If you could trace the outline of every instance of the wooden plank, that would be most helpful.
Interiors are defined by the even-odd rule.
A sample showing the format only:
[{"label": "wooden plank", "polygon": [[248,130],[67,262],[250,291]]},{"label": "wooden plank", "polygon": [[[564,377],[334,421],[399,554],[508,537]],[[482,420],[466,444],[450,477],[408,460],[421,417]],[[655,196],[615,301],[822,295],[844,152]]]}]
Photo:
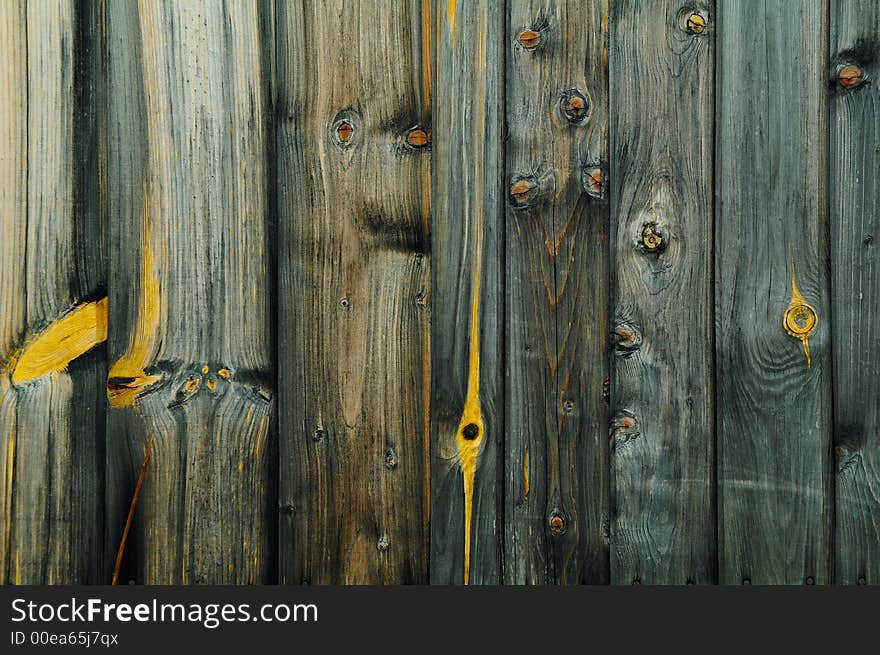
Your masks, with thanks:
[{"label": "wooden plank", "polygon": [[436,10],[436,86],[434,92],[433,136],[432,281],[430,297],[432,346],[431,435],[431,582],[440,584],[501,583],[502,473],[504,444],[501,351],[503,223],[503,46],[504,3],[438,3]]},{"label": "wooden plank", "polygon": [[540,2],[533,0],[512,1],[507,34],[507,243],[505,253],[506,398],[505,547],[505,581],[518,584],[607,582],[609,574],[607,521],[609,498],[606,400],[608,309],[607,283],[609,223],[607,200],[603,190],[607,158],[608,103],[606,33],[608,2]]},{"label": "wooden plank", "polygon": [[271,583],[275,567],[274,475],[272,466],[274,369],[269,299],[272,282],[266,187],[266,111],[261,24],[258,2],[186,3],[170,2],[111,3],[108,8],[111,250],[112,254],[109,394],[111,401],[108,462],[108,545],[117,546],[147,442],[153,440],[152,456],[138,505],[126,576],[145,583]]},{"label": "wooden plank", "polygon": [[880,401],[880,385],[875,364],[880,358],[880,223],[876,214],[880,199],[880,96],[876,80],[880,72],[880,8],[875,1],[832,1],[830,17],[830,49],[832,81],[830,85],[829,200],[831,228],[832,281],[831,306],[833,342],[835,422],[834,439],[836,459],[836,536],[835,581],[842,584],[877,584],[880,580]]},{"label": "wooden plank", "polygon": [[3,473],[0,521],[0,583],[46,584],[98,582],[102,561],[103,394],[100,389],[106,374],[106,350],[94,347],[106,339],[106,299],[98,299],[105,284],[101,183],[99,118],[88,109],[101,98],[100,22],[97,2],[8,2],[0,10],[3,37],[0,41],[0,122],[0,168],[4,181],[0,199],[0,280],[0,466]]},{"label": "wooden plank", "polygon": [[401,583],[426,581],[428,557],[428,395],[430,371],[428,292],[430,277],[429,211],[431,166],[427,135],[430,131],[429,12],[420,0],[392,3],[282,3],[276,8],[279,273],[280,506],[280,577],[287,583]]},{"label": "wooden plank", "polygon": [[713,488],[713,368],[712,275],[714,34],[712,2],[665,1],[646,3],[631,1],[614,3],[611,44],[611,192],[613,236],[612,268],[615,288],[613,328],[614,358],[611,394],[613,414],[609,432],[615,505],[612,527],[612,582],[624,584],[638,583],[657,584],[712,583],[716,579]]},{"label": "wooden plank", "polygon": [[[719,525],[720,582],[727,584],[796,584],[829,582],[831,383],[827,254],[825,211],[825,8],[821,2],[799,0],[785,3],[719,3],[717,130],[716,314],[717,338]],[[805,342],[787,332],[808,334]]]}]

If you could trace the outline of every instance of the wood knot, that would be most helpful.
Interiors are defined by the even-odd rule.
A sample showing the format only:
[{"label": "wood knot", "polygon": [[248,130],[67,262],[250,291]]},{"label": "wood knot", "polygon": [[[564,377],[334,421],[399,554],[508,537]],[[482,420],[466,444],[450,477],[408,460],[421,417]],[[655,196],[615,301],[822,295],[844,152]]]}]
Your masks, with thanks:
[{"label": "wood knot", "polygon": [[628,357],[640,349],[642,337],[638,328],[634,325],[624,321],[616,326],[612,335],[612,339],[616,351],[624,357]]},{"label": "wood knot", "polygon": [[548,523],[551,533],[558,535],[564,533],[565,529],[565,521],[562,515],[559,512],[555,511],[550,516]]},{"label": "wood knot", "polygon": [[387,552],[389,545],[389,539],[384,535],[379,538],[377,545],[377,550],[380,552]]},{"label": "wood knot", "polygon": [[789,335],[801,339],[810,336],[815,328],[818,320],[817,314],[815,310],[811,305],[805,303],[791,304],[787,309],[784,315],[784,327]]},{"label": "wood knot", "polygon": [[634,415],[624,411],[615,417],[611,422],[609,434],[609,440],[613,453],[620,447],[638,438],[640,434],[638,423]]},{"label": "wood knot", "polygon": [[518,205],[525,205],[528,201],[536,185],[534,181],[527,179],[520,179],[512,184],[510,188],[510,195],[514,203]]},{"label": "wood knot", "polygon": [[397,467],[398,462],[395,450],[390,447],[386,449],[384,456],[384,462],[385,466],[389,469],[393,469]]},{"label": "wood knot", "polygon": [[425,149],[431,146],[431,135],[419,127],[414,127],[407,132],[406,142],[409,147],[415,149]]},{"label": "wood knot", "polygon": [[563,93],[560,105],[563,116],[569,123],[578,124],[584,121],[588,115],[589,106],[586,98],[578,89],[569,89]]},{"label": "wood knot", "polygon": [[538,48],[541,42],[540,33],[532,29],[526,29],[521,31],[517,37],[517,42],[520,47],[528,51],[532,51]]},{"label": "wood knot", "polygon": [[334,127],[334,132],[336,140],[339,145],[345,146],[350,145],[354,132],[354,126],[347,120],[344,119],[337,122]]},{"label": "wood knot", "polygon": [[469,440],[474,440],[479,436],[480,430],[478,425],[474,423],[469,423],[463,427],[462,431],[462,435],[464,439]]},{"label": "wood knot", "polygon": [[537,169],[515,174],[511,179],[508,197],[510,204],[516,209],[522,209],[534,206],[552,195],[555,180],[551,169],[542,164]]},{"label": "wood knot", "polygon": [[662,252],[665,248],[665,241],[663,236],[659,231],[656,223],[645,223],[642,228],[640,239],[640,246],[645,252],[653,254]]},{"label": "wood knot", "polygon": [[600,198],[604,197],[606,185],[606,178],[602,169],[598,164],[590,164],[582,169],[581,177],[584,190],[589,196],[596,198]]},{"label": "wood knot", "polygon": [[837,80],[840,86],[849,89],[855,88],[861,85],[865,79],[864,71],[858,66],[853,64],[848,64],[840,67],[837,72]]},{"label": "wood knot", "polygon": [[324,429],[320,427],[316,427],[313,432],[312,438],[314,442],[320,442],[324,438],[325,434]]},{"label": "wood knot", "polygon": [[706,28],[706,17],[698,11],[692,11],[685,17],[685,27],[688,32],[692,34],[702,34]]}]

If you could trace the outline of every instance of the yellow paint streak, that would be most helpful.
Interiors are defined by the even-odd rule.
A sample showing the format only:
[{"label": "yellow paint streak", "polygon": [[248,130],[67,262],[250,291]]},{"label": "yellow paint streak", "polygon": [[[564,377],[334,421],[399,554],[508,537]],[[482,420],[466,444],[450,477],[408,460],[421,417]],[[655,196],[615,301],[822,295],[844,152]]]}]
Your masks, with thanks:
[{"label": "yellow paint streak", "polygon": [[48,373],[62,371],[73,360],[84,354],[107,339],[107,310],[108,302],[106,297],[98,301],[80,304],[50,325],[25,347],[18,359],[12,375],[12,383],[18,384],[36,379]]},{"label": "yellow paint streak", "polygon": [[812,367],[808,339],[817,327],[818,321],[818,315],[814,307],[807,302],[800,292],[796,282],[794,262],[792,260],[792,275],[791,279],[792,291],[792,296],[783,318],[783,327],[789,335],[800,340],[803,345],[808,367]]},{"label": "yellow paint streak", "polygon": [[456,0],[448,0],[447,10],[447,14],[449,21],[452,39],[452,45],[454,48],[456,41],[456,21],[457,9]]},{"label": "yellow paint streak", "polygon": [[128,351],[112,365],[108,378],[126,380],[125,384],[115,384],[108,388],[108,398],[112,407],[125,407],[133,405],[143,390],[159,380],[160,376],[146,374],[145,369],[156,354],[157,345],[154,340],[162,321],[162,317],[165,313],[164,300],[160,291],[160,284],[157,272],[157,264],[153,249],[151,227],[149,216],[149,198],[145,187],[143,193],[142,238],[143,242],[137,324],[131,336]]},{"label": "yellow paint streak", "polygon": [[[464,585],[469,583],[474,481],[480,447],[485,435],[485,428],[482,415],[479,394],[480,373],[479,312],[482,245],[482,215],[476,219],[474,249],[475,257],[472,304],[469,364],[467,389],[464,407],[457,432],[457,446],[463,474],[464,494]],[[463,433],[466,425],[475,424],[479,431],[475,439],[466,439]]]}]

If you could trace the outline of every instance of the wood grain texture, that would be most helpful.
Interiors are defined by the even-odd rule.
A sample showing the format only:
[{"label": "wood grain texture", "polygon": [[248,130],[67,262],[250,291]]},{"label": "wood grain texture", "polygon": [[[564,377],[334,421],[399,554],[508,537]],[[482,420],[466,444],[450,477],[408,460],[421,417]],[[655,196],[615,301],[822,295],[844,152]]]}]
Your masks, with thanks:
[{"label": "wood grain texture", "polygon": [[117,547],[146,443],[153,437],[153,452],[136,513],[124,577],[147,583],[261,583],[275,580],[274,460],[274,365],[269,301],[272,278],[267,213],[266,135],[268,116],[263,70],[262,19],[257,1],[242,0],[223,3],[154,2],[110,3],[108,10],[111,250],[113,263],[110,290],[110,398],[108,461],[108,547]]},{"label": "wood grain texture", "polygon": [[[880,99],[877,82],[880,73],[880,7],[874,2],[833,0],[830,7],[830,80],[829,203],[830,211],[834,385],[835,418],[834,441],[836,460],[836,548],[835,581],[842,584],[877,584],[880,580],[880,402],[880,385],[876,364],[880,357],[880,218],[876,215],[880,200]],[[864,81],[852,87],[846,87],[836,79],[838,72],[855,64],[862,72]]]},{"label": "wood grain texture", "polygon": [[[719,2],[717,120],[716,331],[720,582],[730,584],[829,583],[831,499],[829,492],[831,415],[830,326],[825,208],[825,3],[800,0],[782,3]],[[809,340],[811,359],[809,367],[801,341],[787,334],[782,321],[794,293],[793,277],[802,296],[815,310],[819,321]]]},{"label": "wood grain texture", "polygon": [[[431,393],[432,432],[431,443],[431,582],[441,584],[497,584],[501,582],[502,476],[504,438],[503,419],[501,330],[503,238],[503,42],[504,8],[502,3],[436,3],[436,63],[433,118],[432,264],[433,278],[430,295],[433,374]],[[468,425],[475,410],[482,428],[474,439],[464,439],[461,430]]]},{"label": "wood grain texture", "polygon": [[[0,196],[0,404],[0,467],[4,479],[0,493],[0,583],[46,584],[98,582],[102,565],[103,499],[103,379],[106,375],[105,350],[77,334],[66,334],[61,319],[83,300],[99,295],[105,285],[101,184],[99,116],[89,110],[102,94],[99,3],[49,2],[5,2],[0,10],[0,125],[0,173],[4,179]],[[54,336],[70,337],[81,346],[74,357],[52,357],[52,338],[36,346],[44,357],[32,355],[40,334],[61,323]],[[18,363],[50,362],[51,366],[31,366],[28,375],[13,375]],[[96,334],[98,312],[87,312],[87,333]]]},{"label": "wood grain texture", "polygon": [[[612,16],[611,59],[611,183],[614,302],[612,404],[610,440],[615,509],[612,524],[612,582],[658,584],[712,583],[716,579],[713,492],[712,257],[713,85],[714,51],[713,4],[667,0],[660,2],[616,2]],[[687,17],[694,12],[705,18],[706,28],[697,34],[687,30]]]},{"label": "wood grain texture", "polygon": [[[607,200],[599,190],[589,195],[583,183],[594,170],[607,171],[608,92],[606,34],[608,3],[515,1],[511,3],[507,35],[507,183],[510,187],[505,268],[506,320],[506,348],[505,581],[518,584],[607,582],[609,575],[607,520],[609,498],[606,400],[608,309],[607,285],[596,282],[607,279],[609,225]],[[516,190],[534,184],[525,197]],[[531,48],[531,33],[537,34],[538,46]]]},{"label": "wood grain texture", "polygon": [[430,381],[429,318],[426,299],[430,283],[430,148],[408,146],[407,133],[415,127],[430,131],[430,13],[420,0],[391,3],[347,2],[280,3],[276,8],[279,271],[280,506],[280,577],[286,583],[424,583],[428,577],[428,392]]}]

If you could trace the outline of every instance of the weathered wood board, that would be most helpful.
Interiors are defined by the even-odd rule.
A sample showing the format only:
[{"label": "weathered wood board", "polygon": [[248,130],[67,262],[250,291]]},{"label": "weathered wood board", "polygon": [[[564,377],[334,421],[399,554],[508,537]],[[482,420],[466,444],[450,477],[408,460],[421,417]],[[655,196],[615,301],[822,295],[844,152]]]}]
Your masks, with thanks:
[{"label": "weathered wood board", "polygon": [[727,584],[822,584],[830,582],[831,477],[830,448],[831,420],[830,317],[825,206],[826,35],[824,2],[800,0],[781,3],[720,2],[718,7],[716,179],[716,348],[720,582]]},{"label": "weathered wood board", "polygon": [[431,25],[429,3],[411,0],[392,3],[350,2],[280,3],[276,8],[277,97],[276,136],[279,242],[278,265],[278,358],[280,441],[280,579],[289,583],[420,583],[428,580],[428,469],[430,357],[429,333],[431,149],[430,144]]},{"label": "weathered wood board", "polygon": [[110,291],[108,477],[108,549],[117,547],[146,444],[152,442],[152,455],[140,499],[127,572],[135,581],[150,583],[257,583],[275,580],[274,443],[274,365],[269,297],[273,282],[267,214],[267,100],[263,74],[263,22],[256,2],[196,3],[168,1],[139,3],[115,2],[108,5],[111,262]]},{"label": "weathered wood board", "polygon": [[877,208],[880,203],[880,8],[871,0],[508,0],[504,2],[320,0],[27,0],[8,0],[0,12],[0,583],[108,583],[142,466],[146,471],[118,581],[147,583],[724,584],[875,584],[880,576],[880,270]]},{"label": "weathered wood board", "polygon": [[608,91],[606,37],[609,3],[512,1],[506,35],[506,193],[507,197],[505,263],[506,394],[505,401],[505,582],[520,584],[607,582],[609,577],[607,408],[604,393],[607,375],[608,287],[595,281],[607,279],[609,247],[608,202],[604,187],[607,170]]},{"label": "weathered wood board", "polygon": [[831,280],[834,386],[834,441],[836,484],[835,581],[842,584],[877,584],[880,580],[880,396],[880,378],[877,373],[880,356],[880,251],[877,244],[880,237],[880,91],[876,82],[880,74],[880,5],[871,1],[833,0],[830,7],[830,58],[828,91],[830,95],[828,178],[832,267]]},{"label": "weathered wood board", "polygon": [[101,143],[99,107],[103,88],[100,7],[98,2],[16,2],[4,2],[0,8],[0,178],[0,364],[0,508],[0,583],[50,584],[100,581],[103,553],[103,380],[106,375],[106,350],[98,345],[106,339],[105,263],[103,245]]},{"label": "weathered wood board", "polygon": [[612,402],[613,414],[609,433],[614,497],[612,528],[612,582],[658,584],[712,583],[716,579],[714,481],[712,269],[714,40],[714,11],[711,3],[659,2],[616,2],[612,13],[611,60],[611,198],[614,302]]},{"label": "weathered wood board", "polygon": [[504,225],[502,186],[503,162],[503,58],[499,56],[503,43],[504,3],[450,3],[439,3],[436,12],[436,85],[433,91],[432,284],[425,301],[431,309],[432,364],[431,407],[431,534],[430,581],[439,584],[497,584],[501,582],[502,480],[504,444],[502,381],[502,260]]}]

